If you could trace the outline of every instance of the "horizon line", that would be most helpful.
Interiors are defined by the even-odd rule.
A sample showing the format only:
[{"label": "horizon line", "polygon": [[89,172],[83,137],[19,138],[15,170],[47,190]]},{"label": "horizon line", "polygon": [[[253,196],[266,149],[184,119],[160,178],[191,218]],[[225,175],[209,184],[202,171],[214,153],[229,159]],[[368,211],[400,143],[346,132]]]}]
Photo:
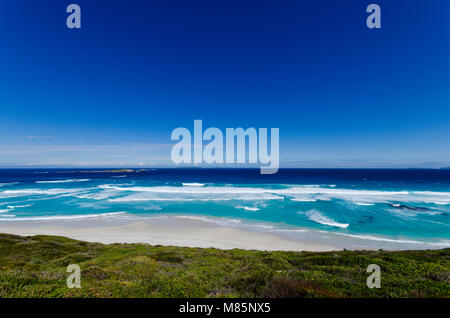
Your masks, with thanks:
[{"label": "horizon line", "polygon": [[[221,167],[217,166],[211,167],[185,167],[163,166],[150,166],[146,167],[132,166],[97,166],[99,167],[92,166],[88,167],[78,166],[7,166],[0,166],[0,169],[4,170],[11,169],[61,169],[92,170],[96,169],[101,170],[105,170],[109,169],[116,170],[130,169],[135,170],[169,169],[218,169],[241,170],[245,169],[250,170],[259,170],[261,167]],[[440,167],[436,168],[430,167],[280,167],[279,170],[290,170],[294,169],[301,170],[363,170],[432,170],[450,170],[450,167]]]}]

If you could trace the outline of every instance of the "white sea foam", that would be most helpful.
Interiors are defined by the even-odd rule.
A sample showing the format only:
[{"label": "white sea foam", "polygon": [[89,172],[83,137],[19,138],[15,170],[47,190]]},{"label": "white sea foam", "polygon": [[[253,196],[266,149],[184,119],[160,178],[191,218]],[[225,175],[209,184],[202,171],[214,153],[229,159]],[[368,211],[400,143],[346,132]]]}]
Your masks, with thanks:
[{"label": "white sea foam", "polygon": [[257,228],[268,229],[272,229],[276,227],[274,226],[265,224],[257,223],[248,223],[242,226],[245,226],[243,227],[252,228]]},{"label": "white sea foam", "polygon": [[242,206],[236,206],[236,208],[241,209],[243,209],[249,211],[256,211],[260,210],[260,209],[256,207]]},{"label": "white sea foam", "polygon": [[298,197],[296,198],[292,198],[291,201],[302,202],[316,202],[317,200],[318,199],[306,198],[302,198]]},{"label": "white sea foam", "polygon": [[450,192],[416,191],[391,191],[369,190],[338,189],[334,188],[297,187],[293,187],[287,189],[275,190],[271,193],[288,195],[294,200],[318,199],[323,200],[340,199],[357,203],[387,203],[392,201],[409,202],[436,203],[434,202],[445,203],[450,203]]},{"label": "white sea foam", "polygon": [[15,185],[20,183],[18,182],[10,182],[6,183],[0,183],[0,187],[6,186],[10,186]]},{"label": "white sea foam", "polygon": [[413,191],[413,193],[418,194],[426,195],[439,196],[445,196],[450,197],[450,192],[446,192],[432,191]]},{"label": "white sea foam", "polygon": [[217,224],[223,226],[242,227],[250,229],[261,229],[265,230],[272,229],[275,227],[273,225],[258,223],[245,223],[239,219],[215,217],[210,217],[195,215],[177,215],[173,218],[180,219],[186,219],[205,222]]},{"label": "white sea foam", "polygon": [[8,190],[1,192],[4,194],[9,194],[32,195],[39,194],[37,195],[44,194],[53,195],[57,194],[68,193],[78,191],[81,189],[46,189],[48,190],[42,189],[22,189],[20,190]]},{"label": "white sea foam", "polygon": [[11,209],[0,209],[0,213],[7,213],[11,211]]},{"label": "white sea foam", "polygon": [[313,200],[318,200],[329,201],[333,199],[339,199],[347,201],[362,203],[385,202],[388,197],[408,196],[408,191],[388,191],[366,190],[338,189],[334,188],[298,187],[292,187],[292,188],[277,190],[275,193],[286,195],[292,200],[300,201]]},{"label": "white sea foam", "polygon": [[309,184],[307,185],[300,185],[290,186],[288,185],[290,188],[295,187],[309,188],[313,187],[314,188],[319,188],[322,186],[318,184]]},{"label": "white sea foam", "polygon": [[270,200],[275,199],[283,199],[279,197],[267,196],[246,196],[224,197],[193,198],[171,197],[157,197],[149,195],[141,195],[137,194],[135,195],[131,195],[123,197],[108,199],[109,202],[128,202],[149,201],[178,202],[176,201],[183,202],[206,202],[238,200],[245,201]]},{"label": "white sea foam", "polygon": [[100,188],[113,189],[121,191],[142,192],[158,193],[185,194],[258,194],[275,193],[279,190],[272,189],[259,188],[247,187],[216,187],[218,186],[210,187],[174,187],[166,186],[144,187],[135,186],[133,187],[122,187],[110,185],[101,185]]},{"label": "white sea foam", "polygon": [[386,209],[384,210],[394,214],[396,214],[395,215],[404,219],[409,219],[418,215],[439,215],[443,212],[438,211],[428,210],[420,210],[406,209],[400,208],[399,209],[400,205],[395,205],[394,208]]},{"label": "white sea foam", "polygon": [[107,189],[112,189],[123,192],[132,192],[129,195],[122,197],[110,199],[109,201],[114,202],[139,201],[216,201],[239,200],[279,200],[284,198],[266,191],[262,188],[236,187],[194,187],[190,186],[176,187],[165,186],[147,187],[140,187],[136,186],[130,187],[124,187],[108,185],[104,185],[100,188]]},{"label": "white sea foam", "polygon": [[121,216],[125,216],[128,214],[125,212],[112,212],[108,213],[97,214],[75,215],[58,215],[46,216],[26,217],[6,219],[2,218],[2,221],[36,221],[67,220],[80,219],[95,218],[112,217]]},{"label": "white sea foam", "polygon": [[110,190],[102,190],[104,191],[96,192],[79,192],[75,194],[71,194],[75,197],[81,199],[82,199],[103,200],[111,198],[111,197],[120,195],[120,191]]},{"label": "white sea foam", "polygon": [[294,233],[309,232],[309,230],[303,229],[275,229],[270,232],[281,232]]},{"label": "white sea foam", "polygon": [[243,220],[238,219],[224,218],[219,218],[202,216],[194,215],[177,215],[173,217],[179,219],[184,219],[195,220],[223,225],[237,224],[241,224]]},{"label": "white sea foam", "polygon": [[18,190],[7,190],[0,192],[0,197],[20,197],[32,195],[51,195],[49,196],[57,195],[74,193],[78,192],[84,189],[22,189]]},{"label": "white sea foam", "polygon": [[63,180],[51,180],[35,181],[35,183],[43,183],[41,184],[50,183],[66,183],[79,182],[83,182],[90,181],[90,179],[67,179]]},{"label": "white sea foam", "polygon": [[160,207],[154,206],[156,207],[151,206],[149,207],[143,207],[139,209],[146,210],[155,211],[162,210],[162,208]]},{"label": "white sea foam", "polygon": [[23,208],[31,206],[31,204],[28,204],[24,205],[14,205],[16,206],[12,205],[8,205],[7,208],[10,209]]},{"label": "white sea foam", "polygon": [[[104,199],[124,193],[151,193],[155,195],[143,195],[124,198],[117,201],[170,200],[190,201],[201,200],[261,200],[288,199],[299,202],[313,202],[319,200],[327,200],[338,199],[348,201],[360,205],[367,205],[377,203],[404,202],[413,202],[443,205],[450,204],[450,192],[416,191],[391,191],[344,189],[328,187],[324,188],[317,185],[292,186],[280,189],[274,189],[263,187],[210,186],[200,183],[183,183],[183,187],[169,186],[157,186],[151,187],[127,185],[101,185],[97,188],[104,190],[116,190],[116,194],[112,192],[101,194],[91,194],[86,197],[81,193],[78,198],[88,198],[95,195],[98,199]],[[0,192],[0,197],[11,196],[68,194],[75,193],[73,189],[23,189],[19,190],[9,190]],[[90,179],[66,179],[68,180],[35,181],[45,183],[53,183],[85,181]],[[79,191],[84,189],[75,189]]]},{"label": "white sea foam", "polygon": [[379,241],[383,241],[396,243],[411,244],[421,244],[437,246],[446,247],[450,247],[450,241],[432,242],[428,242],[412,240],[404,239],[394,239],[377,236],[369,235],[360,235],[344,233],[332,232],[333,234],[351,237],[354,238],[368,240]]},{"label": "white sea foam", "polygon": [[330,188],[323,188],[317,185],[295,186],[279,189],[259,187],[215,186],[200,186],[200,184],[194,185],[194,183],[183,183],[184,187],[168,186],[156,186],[152,187],[138,186],[102,185],[98,187],[101,189],[112,189],[118,191],[118,193],[148,193],[137,195],[134,194],[111,200],[124,202],[129,201],[197,201],[242,200],[278,200],[287,198],[292,201],[303,202],[314,202],[318,200],[327,201],[335,199],[347,201],[359,205],[368,205],[378,203],[404,202],[438,204],[442,205],[450,204],[450,193],[446,192],[416,191],[395,191],[365,190]]},{"label": "white sea foam", "polygon": [[336,227],[342,228],[346,228],[350,225],[346,223],[340,223],[322,214],[316,210],[311,210],[307,212],[306,213],[306,214],[311,221],[321,224]]}]

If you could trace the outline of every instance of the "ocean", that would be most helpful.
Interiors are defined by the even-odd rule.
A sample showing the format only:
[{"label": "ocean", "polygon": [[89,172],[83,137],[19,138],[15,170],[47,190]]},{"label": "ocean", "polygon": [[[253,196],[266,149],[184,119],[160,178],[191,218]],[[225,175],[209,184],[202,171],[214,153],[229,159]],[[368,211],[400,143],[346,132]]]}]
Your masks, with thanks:
[{"label": "ocean", "polygon": [[39,222],[95,218],[101,220],[173,217],[181,220],[194,219],[226,226],[241,227],[256,231],[276,232],[293,237],[310,239],[315,235],[323,240],[345,240],[349,246],[377,248],[439,248],[450,247],[450,170],[416,169],[282,169],[275,175],[261,175],[258,169],[227,169],[195,168],[189,169],[175,168],[171,169],[131,169],[125,170],[89,169],[0,169],[0,224],[8,222]]}]

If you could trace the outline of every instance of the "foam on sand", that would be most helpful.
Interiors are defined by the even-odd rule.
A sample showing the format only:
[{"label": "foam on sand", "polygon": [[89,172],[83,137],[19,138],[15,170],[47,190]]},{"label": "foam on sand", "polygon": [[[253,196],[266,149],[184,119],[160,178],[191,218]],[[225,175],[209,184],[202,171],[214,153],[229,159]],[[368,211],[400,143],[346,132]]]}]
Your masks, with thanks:
[{"label": "foam on sand", "polygon": [[223,218],[210,217],[195,215],[177,215],[173,218],[180,219],[199,220],[205,222],[213,223],[223,225],[231,225],[240,224],[243,222],[239,219]]},{"label": "foam on sand", "polygon": [[59,215],[45,216],[29,217],[25,217],[6,219],[2,218],[2,221],[47,221],[70,220],[81,219],[100,218],[118,216],[125,216],[128,214],[125,212],[112,212],[108,213],[96,214],[74,215]]},{"label": "foam on sand", "polygon": [[366,240],[378,241],[395,243],[406,244],[417,244],[435,246],[439,247],[446,248],[450,247],[450,241],[432,242],[428,242],[420,241],[405,239],[394,239],[377,236],[369,235],[360,235],[344,233],[332,232],[333,234],[345,236],[359,239]]}]

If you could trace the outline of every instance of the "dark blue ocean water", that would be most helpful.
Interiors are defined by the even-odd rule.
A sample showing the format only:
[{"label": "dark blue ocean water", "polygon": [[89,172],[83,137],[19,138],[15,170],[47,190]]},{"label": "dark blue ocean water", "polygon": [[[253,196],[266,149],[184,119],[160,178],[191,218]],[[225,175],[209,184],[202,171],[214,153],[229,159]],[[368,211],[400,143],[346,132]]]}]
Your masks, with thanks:
[{"label": "dark blue ocean water", "polygon": [[63,220],[86,218],[119,218],[124,217],[175,216],[179,218],[196,218],[232,226],[253,225],[268,231],[309,229],[343,235],[352,238],[391,241],[429,242],[438,247],[450,246],[450,170],[404,169],[282,169],[275,175],[261,175],[258,169],[148,169],[144,171],[122,172],[108,172],[102,169],[0,169],[0,222]]}]

